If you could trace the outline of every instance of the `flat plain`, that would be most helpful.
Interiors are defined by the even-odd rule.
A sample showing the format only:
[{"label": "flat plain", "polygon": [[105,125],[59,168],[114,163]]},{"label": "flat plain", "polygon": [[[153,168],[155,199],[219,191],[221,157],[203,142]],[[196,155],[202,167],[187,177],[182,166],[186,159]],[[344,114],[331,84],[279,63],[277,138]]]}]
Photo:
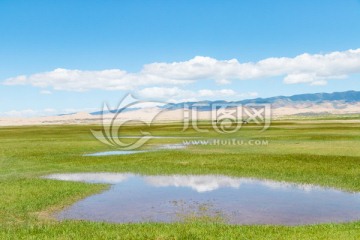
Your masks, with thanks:
[{"label": "flat plain", "polygon": [[[240,226],[214,222],[204,219],[192,219],[188,221],[175,223],[140,223],[118,224],[72,220],[58,221],[52,215],[81,199],[109,188],[109,185],[49,180],[40,177],[54,173],[105,172],[119,172],[155,175],[186,174],[214,174],[310,184],[341,189],[345,191],[360,192],[360,123],[347,118],[336,121],[325,119],[297,119],[274,121],[268,130],[261,132],[261,127],[252,124],[244,125],[237,133],[221,134],[213,131],[210,123],[202,122],[200,128],[210,130],[206,133],[199,133],[191,129],[183,132],[181,123],[158,124],[150,127],[140,126],[125,126],[120,133],[126,136],[140,134],[140,130],[145,130],[156,136],[170,136],[175,138],[156,138],[149,140],[143,149],[151,149],[162,144],[177,144],[198,139],[217,139],[221,143],[212,145],[198,144],[189,145],[184,149],[166,149],[129,155],[109,156],[82,156],[85,154],[116,149],[101,143],[92,136],[90,129],[101,129],[101,126],[87,125],[76,125],[9,127],[0,128],[0,239],[91,239],[95,238],[108,239],[360,239],[360,221],[356,222],[297,226],[280,226],[262,225]],[[243,144],[230,144],[235,139]],[[134,139],[126,139],[123,141],[134,141]]]}]

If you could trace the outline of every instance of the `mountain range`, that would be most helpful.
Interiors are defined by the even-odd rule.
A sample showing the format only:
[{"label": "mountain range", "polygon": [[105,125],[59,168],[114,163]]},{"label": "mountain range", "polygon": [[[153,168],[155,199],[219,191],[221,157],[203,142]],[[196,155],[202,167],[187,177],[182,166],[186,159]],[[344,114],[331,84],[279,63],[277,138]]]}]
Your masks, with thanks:
[{"label": "mountain range", "polygon": [[248,109],[252,107],[251,104],[271,104],[271,115],[273,119],[296,116],[322,116],[351,114],[351,117],[356,117],[360,112],[360,91],[347,91],[345,92],[304,94],[289,96],[281,96],[266,98],[260,98],[229,102],[219,100],[218,101],[187,102],[166,104],[160,107],[137,108],[127,109],[119,114],[113,114],[115,111],[106,111],[101,117],[102,111],[90,113],[82,112],[58,116],[50,116],[27,118],[0,118],[0,126],[55,124],[112,124],[116,117],[116,121],[125,122],[130,120],[134,120],[146,122],[151,122],[184,121],[184,113],[183,108],[185,105],[189,106],[203,103],[202,107],[195,107],[198,112],[198,119],[205,120],[210,120],[213,112],[211,104],[230,103],[236,105],[241,111],[243,104]]},{"label": "mountain range", "polygon": [[170,110],[179,109],[185,106],[191,106],[195,104],[199,105],[203,104],[204,106],[197,107],[198,110],[203,111],[207,111],[212,109],[210,105],[214,104],[229,103],[238,105],[253,104],[271,104],[275,107],[283,107],[287,105],[305,104],[308,103],[316,104],[318,105],[326,103],[331,102],[337,105],[341,103],[341,104],[352,103],[360,102],[360,91],[344,91],[346,92],[323,93],[305,94],[301,94],[290,96],[279,96],[267,98],[262,98],[248,99],[237,101],[229,101],[231,102],[221,100],[213,101],[190,102],[172,103],[167,104],[162,107]]},{"label": "mountain range", "polygon": [[[230,104],[238,106],[256,104],[271,104],[274,116],[297,115],[309,115],[344,114],[349,114],[360,113],[360,91],[355,91],[351,90],[351,91],[328,93],[301,94],[289,96],[280,96],[265,98],[248,99],[236,101],[226,101],[222,100],[210,101],[186,102],[176,103],[169,103],[159,107],[157,107],[165,111],[171,111],[180,110],[186,107],[190,107],[196,104],[196,111],[211,111],[213,104]],[[89,113],[93,115],[111,114],[116,112],[116,110],[112,110],[110,111],[100,111]],[[140,111],[140,108],[128,108],[121,111],[123,112],[133,112]]]}]

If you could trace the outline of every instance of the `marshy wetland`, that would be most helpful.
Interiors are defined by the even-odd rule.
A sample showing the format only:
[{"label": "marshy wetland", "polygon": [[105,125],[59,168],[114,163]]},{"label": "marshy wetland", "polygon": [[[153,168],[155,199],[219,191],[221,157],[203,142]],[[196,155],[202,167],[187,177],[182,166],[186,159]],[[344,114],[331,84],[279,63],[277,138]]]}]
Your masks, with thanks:
[{"label": "marshy wetland", "polygon": [[[221,135],[211,131],[210,124],[203,122],[201,128],[209,128],[210,133],[199,133],[190,129],[182,133],[182,124],[155,125],[147,129],[155,136],[179,136],[183,138],[151,138],[145,146],[137,151],[144,151],[152,146],[182,144],[184,139],[196,137],[245,140],[243,145],[190,145],[182,149],[165,149],[124,155],[84,156],[85,154],[118,150],[101,143],[92,137],[89,129],[100,129],[100,126],[62,126],[4,127],[0,129],[0,187],[2,195],[0,199],[0,238],[21,239],[65,238],[81,239],[94,237],[132,239],[201,239],[205,238],[222,239],[355,239],[360,237],[360,218],[349,216],[358,212],[358,193],[360,189],[360,123],[328,120],[284,120],[273,122],[268,131],[260,132],[257,126],[249,124],[236,133]],[[96,204],[100,201],[114,200],[115,208],[122,198],[107,198],[106,194],[120,195],[121,190],[126,188],[131,194],[131,189],[141,189],[128,197],[143,199],[143,194],[154,200],[162,199],[181,221],[150,221],[108,221],[104,218],[80,220],[66,216],[67,211],[95,198],[94,206],[106,208],[107,204]],[[252,221],[256,216],[255,212],[262,208],[255,204],[267,202],[267,198],[279,201],[285,209],[284,202],[301,204],[288,206],[293,212],[287,223],[267,221],[260,217],[264,222]],[[81,174],[112,173],[119,177],[131,173],[127,180],[118,184],[107,181],[64,181],[42,178],[51,174]],[[243,225],[230,221],[228,212],[220,211],[228,202],[232,207],[235,202],[242,203],[245,209],[252,209]],[[305,206],[303,213],[312,212],[314,217],[325,216],[324,221],[317,219],[311,221],[295,222],[303,217],[298,209]],[[128,126],[123,129],[126,136],[136,135],[143,126]],[[207,192],[204,183],[220,181],[216,189]],[[267,145],[250,145],[245,143],[255,139],[268,141]],[[262,181],[273,183],[292,183],[274,189]],[[190,175],[199,185],[184,184]],[[239,196],[253,196],[249,202],[243,202]],[[274,217],[274,209],[264,208]],[[342,219],[331,218],[333,213],[335,217],[344,214]],[[309,191],[319,195],[306,195]],[[83,213],[90,213],[86,206]],[[134,141],[130,137],[124,141]],[[168,190],[173,194],[163,194]],[[323,208],[318,207],[321,201]],[[307,190],[303,186],[311,186]]]}]

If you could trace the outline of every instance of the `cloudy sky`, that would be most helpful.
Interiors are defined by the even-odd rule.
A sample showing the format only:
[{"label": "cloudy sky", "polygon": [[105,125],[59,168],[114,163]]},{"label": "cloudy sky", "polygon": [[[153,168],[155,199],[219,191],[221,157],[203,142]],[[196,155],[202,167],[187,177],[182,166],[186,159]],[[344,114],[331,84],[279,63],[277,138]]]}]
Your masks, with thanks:
[{"label": "cloudy sky", "polygon": [[300,1],[276,0],[244,0],[240,1],[222,0],[185,1],[165,0],[83,1],[77,0],[49,1],[1,0],[0,8],[0,116],[24,116],[47,115],[80,111],[94,111],[100,109],[104,101],[115,107],[126,93],[131,93],[141,99],[178,102],[192,100],[237,100],[249,98],[306,93],[360,90],[360,0],[304,0]]}]

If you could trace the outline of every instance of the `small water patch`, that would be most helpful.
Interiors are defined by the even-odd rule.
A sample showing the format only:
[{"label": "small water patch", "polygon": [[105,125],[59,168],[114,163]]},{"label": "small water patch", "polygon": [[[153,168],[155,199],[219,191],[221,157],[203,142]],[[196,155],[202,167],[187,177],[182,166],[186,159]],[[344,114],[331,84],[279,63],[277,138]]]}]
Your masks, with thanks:
[{"label": "small water patch", "polygon": [[107,183],[112,184],[110,189],[99,194],[94,195],[78,202],[56,215],[58,219],[77,219],[120,223],[133,222],[163,222],[184,221],[190,219],[209,219],[213,221],[221,221],[232,224],[269,224],[292,225],[353,221],[360,219],[360,193],[351,193],[329,188],[323,188],[311,185],[303,185],[272,181],[214,175],[182,175],[160,176],[145,176],[128,173],[124,174],[116,173],[81,173],[77,174],[52,174],[44,178],[71,181],[79,181],[93,183]]},{"label": "small water patch", "polygon": [[183,144],[163,144],[159,146],[155,146],[155,149],[158,150],[164,150],[179,149],[185,149],[187,146]]},{"label": "small water patch", "polygon": [[128,150],[108,151],[100,152],[85,154],[82,155],[85,156],[102,156],[121,155],[126,155],[139,153],[155,151],[162,150],[171,150],[182,149],[186,148],[186,145],[182,144],[163,144],[161,145],[154,145],[152,149],[144,150]]},{"label": "small water patch", "polygon": [[98,136],[97,138],[103,138],[126,139],[137,139],[141,138],[152,139],[188,139],[203,138],[201,137],[197,137],[179,136],[146,136],[138,135],[140,136],[127,136],[109,137],[102,137]]},{"label": "small water patch", "polygon": [[129,150],[127,151],[108,151],[92,153],[87,154],[83,154],[83,156],[103,156],[120,155],[126,155],[139,153],[148,152],[146,151],[145,151],[141,150],[143,151],[138,150],[138,151]]}]

